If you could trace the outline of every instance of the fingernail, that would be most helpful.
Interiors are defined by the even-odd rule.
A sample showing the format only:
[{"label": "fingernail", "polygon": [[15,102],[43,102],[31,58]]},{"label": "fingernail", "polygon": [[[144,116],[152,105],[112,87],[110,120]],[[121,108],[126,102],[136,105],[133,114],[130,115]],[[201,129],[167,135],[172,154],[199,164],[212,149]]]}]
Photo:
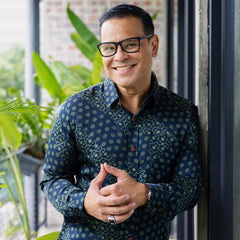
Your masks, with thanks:
[{"label": "fingernail", "polygon": [[135,208],[136,204],[137,203],[133,202],[132,207]]},{"label": "fingernail", "polygon": [[125,200],[129,200],[129,195],[126,195],[125,198]]}]

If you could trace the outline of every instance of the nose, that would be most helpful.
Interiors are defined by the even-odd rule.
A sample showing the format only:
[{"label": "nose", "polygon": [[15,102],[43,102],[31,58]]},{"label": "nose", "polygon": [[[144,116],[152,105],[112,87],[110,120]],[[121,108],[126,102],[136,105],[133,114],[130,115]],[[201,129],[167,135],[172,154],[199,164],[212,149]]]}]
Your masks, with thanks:
[{"label": "nose", "polygon": [[118,61],[122,61],[128,58],[129,58],[129,54],[127,52],[123,51],[122,47],[119,45],[118,44],[116,54],[114,55],[114,59]]}]

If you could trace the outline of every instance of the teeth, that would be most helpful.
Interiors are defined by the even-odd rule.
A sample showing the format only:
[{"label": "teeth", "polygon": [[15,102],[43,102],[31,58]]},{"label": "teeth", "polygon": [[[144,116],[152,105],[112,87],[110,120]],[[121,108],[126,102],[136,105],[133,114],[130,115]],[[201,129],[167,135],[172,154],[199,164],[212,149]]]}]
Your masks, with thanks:
[{"label": "teeth", "polygon": [[125,70],[131,68],[130,64],[129,66],[119,67],[117,67],[117,70]]}]

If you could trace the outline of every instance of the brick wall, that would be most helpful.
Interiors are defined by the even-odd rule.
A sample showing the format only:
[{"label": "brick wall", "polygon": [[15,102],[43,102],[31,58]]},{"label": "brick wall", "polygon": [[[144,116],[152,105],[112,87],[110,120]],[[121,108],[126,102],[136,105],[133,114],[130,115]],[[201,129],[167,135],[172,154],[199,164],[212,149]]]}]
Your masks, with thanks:
[{"label": "brick wall", "polygon": [[[82,55],[70,38],[70,33],[75,32],[75,30],[72,26],[67,15],[66,10],[69,0],[44,0],[42,3],[42,24],[43,22],[41,33],[41,53],[45,60],[48,60],[50,55],[57,60],[62,61],[69,66],[80,64],[86,67],[91,66],[91,63]],[[154,22],[156,33],[159,36],[160,40],[159,56],[154,60],[153,69],[156,73],[160,82],[164,85],[165,81],[166,48],[164,47],[166,42],[165,22],[166,16],[166,11],[165,0],[140,0],[136,1],[130,0],[126,1],[108,0],[70,0],[70,9],[77,14],[80,18],[100,40],[98,25],[98,20],[106,7],[109,8],[121,3],[128,3],[137,5],[144,8],[151,16],[158,11],[160,11],[157,18]]]}]

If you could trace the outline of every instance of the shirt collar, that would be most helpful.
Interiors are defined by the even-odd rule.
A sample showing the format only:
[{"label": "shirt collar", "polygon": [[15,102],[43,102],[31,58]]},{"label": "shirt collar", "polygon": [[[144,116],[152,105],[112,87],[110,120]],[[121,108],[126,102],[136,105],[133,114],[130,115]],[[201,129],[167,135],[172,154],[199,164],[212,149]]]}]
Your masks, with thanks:
[{"label": "shirt collar", "polygon": [[[105,92],[107,107],[109,107],[116,102],[119,98],[117,90],[114,82],[109,78],[107,78],[107,80],[105,82]],[[148,99],[153,101],[154,104],[157,105],[160,98],[159,89],[159,84],[157,80],[156,76],[154,72],[152,72],[151,77],[151,84],[150,91]]]},{"label": "shirt collar", "polygon": [[115,84],[110,78],[107,78],[106,82],[105,80],[105,89],[104,87],[105,91],[103,92],[105,92],[107,107],[109,107],[115,102],[119,99],[119,98]]}]

